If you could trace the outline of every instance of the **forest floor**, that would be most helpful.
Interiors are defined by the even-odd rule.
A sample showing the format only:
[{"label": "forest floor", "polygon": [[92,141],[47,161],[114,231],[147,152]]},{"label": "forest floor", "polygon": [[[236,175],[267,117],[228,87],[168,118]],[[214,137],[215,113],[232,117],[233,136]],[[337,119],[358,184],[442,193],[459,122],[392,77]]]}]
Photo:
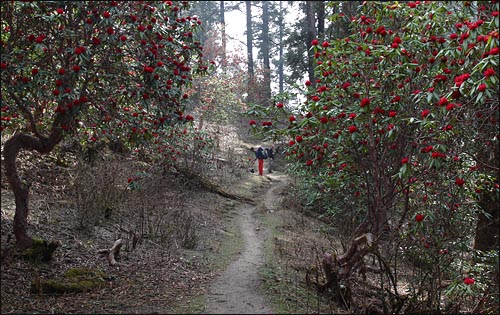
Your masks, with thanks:
[{"label": "forest floor", "polygon": [[[62,162],[57,154],[46,156],[21,155],[21,173],[31,183],[30,212],[28,230],[32,236],[47,240],[59,240],[62,244],[49,262],[26,261],[15,247],[12,226],[15,207],[13,194],[6,183],[2,168],[1,197],[1,313],[124,313],[133,314],[199,313],[337,313],[343,310],[331,305],[329,296],[316,294],[314,288],[306,286],[304,274],[310,266],[318,262],[318,253],[335,242],[324,231],[322,223],[301,213],[288,178],[281,170],[259,177],[248,170],[249,144],[244,144],[239,152],[242,163],[224,168],[210,178],[232,193],[254,201],[247,203],[226,198],[209,190],[195,180],[183,178],[181,174],[164,174],[155,166],[135,162],[127,156],[101,159],[95,166],[86,166],[76,161]],[[99,287],[81,292],[57,294],[40,291],[39,282],[45,280],[62,281],[64,273],[72,268],[83,268],[102,272],[104,281]],[[125,242],[116,266],[110,266],[106,257],[98,252],[111,246],[119,238]],[[135,180],[141,189],[131,189],[126,183],[130,174],[135,174]]]}]

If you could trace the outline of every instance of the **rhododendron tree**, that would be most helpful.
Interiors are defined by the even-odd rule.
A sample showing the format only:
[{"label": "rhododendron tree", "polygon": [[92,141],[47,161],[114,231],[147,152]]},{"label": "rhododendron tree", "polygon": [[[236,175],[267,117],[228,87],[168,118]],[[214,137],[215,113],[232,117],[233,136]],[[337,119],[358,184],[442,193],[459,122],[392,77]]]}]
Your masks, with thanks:
[{"label": "rhododendron tree", "polygon": [[[291,171],[320,189],[315,194],[324,213],[336,221],[345,220],[344,231],[349,235],[346,252],[327,262],[335,276],[327,279],[333,287],[348,280],[365,256],[379,246],[387,256],[402,251],[403,256],[419,260],[421,268],[428,268],[416,282],[430,284],[425,288],[430,307],[439,308],[441,278],[434,275],[443,272],[462,286],[463,275],[452,268],[469,250],[478,212],[485,211],[480,202],[485,195],[497,204],[491,213],[498,212],[498,120],[499,101],[498,86],[498,48],[499,6],[497,2],[468,2],[448,4],[436,1],[394,2],[367,1],[360,7],[359,16],[351,21],[351,36],[339,39],[331,39],[320,45],[316,39],[311,45],[317,65],[315,69],[316,83],[304,82],[308,88],[307,99],[299,110],[302,117],[286,121],[289,114],[279,107],[257,107],[251,112],[256,123],[251,127],[254,131],[266,133],[270,137],[284,136],[291,139],[286,152]],[[282,117],[284,122],[262,129],[259,120]],[[339,14],[330,17],[334,22],[344,17]],[[389,275],[396,271],[384,268]],[[391,254],[389,248],[396,248]]]},{"label": "rhododendron tree", "polygon": [[98,141],[101,137],[112,136],[133,145],[151,141],[167,127],[192,122],[192,116],[184,112],[184,105],[190,99],[185,90],[191,83],[193,74],[208,70],[202,59],[201,46],[192,35],[201,26],[201,21],[184,13],[189,5],[187,1],[143,1],[139,2],[125,1],[78,1],[53,2],[1,2],[1,57],[2,133],[13,134],[4,144],[4,162],[7,178],[15,194],[16,208],[13,227],[19,248],[28,248],[33,242],[27,232],[28,200],[28,184],[21,180],[16,165],[18,153],[22,150],[36,151],[43,154],[48,153],[66,136],[85,137],[90,142]]}]

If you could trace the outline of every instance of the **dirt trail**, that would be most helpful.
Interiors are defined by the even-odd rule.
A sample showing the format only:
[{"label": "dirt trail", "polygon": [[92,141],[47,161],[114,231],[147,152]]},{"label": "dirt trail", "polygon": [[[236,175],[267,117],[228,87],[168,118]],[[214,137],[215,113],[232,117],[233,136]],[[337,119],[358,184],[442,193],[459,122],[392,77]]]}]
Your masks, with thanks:
[{"label": "dirt trail", "polygon": [[[264,243],[266,231],[260,225],[254,215],[256,207],[247,204],[239,205],[236,221],[239,226],[244,242],[244,248],[239,258],[231,264],[211,286],[208,295],[205,313],[212,314],[268,314],[273,313],[271,309],[266,303],[265,299],[260,292],[260,281],[258,273],[258,269],[264,262],[263,243]],[[279,179],[283,176],[277,175],[268,176],[272,181],[272,183],[265,193],[263,203],[268,210],[274,210],[274,205],[278,197],[274,192],[285,185],[286,181]]]}]

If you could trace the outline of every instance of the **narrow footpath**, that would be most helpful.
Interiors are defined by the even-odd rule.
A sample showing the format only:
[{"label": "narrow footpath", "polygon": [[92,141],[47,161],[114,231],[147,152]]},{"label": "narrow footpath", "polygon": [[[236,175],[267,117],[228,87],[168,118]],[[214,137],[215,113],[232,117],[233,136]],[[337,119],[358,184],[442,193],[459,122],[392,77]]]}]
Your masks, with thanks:
[{"label": "narrow footpath", "polygon": [[[258,270],[264,263],[264,253],[263,249],[266,231],[262,229],[254,214],[257,206],[247,204],[243,204],[238,207],[238,214],[236,221],[240,229],[244,242],[244,248],[239,258],[232,263],[210,287],[207,297],[207,305],[204,313],[211,314],[268,314],[273,313],[270,307],[261,292]],[[277,196],[274,192],[277,189],[284,186],[286,182],[279,179],[280,175],[268,176],[271,180],[271,184],[265,192],[263,201],[267,210],[272,210],[273,206],[276,202]]]}]

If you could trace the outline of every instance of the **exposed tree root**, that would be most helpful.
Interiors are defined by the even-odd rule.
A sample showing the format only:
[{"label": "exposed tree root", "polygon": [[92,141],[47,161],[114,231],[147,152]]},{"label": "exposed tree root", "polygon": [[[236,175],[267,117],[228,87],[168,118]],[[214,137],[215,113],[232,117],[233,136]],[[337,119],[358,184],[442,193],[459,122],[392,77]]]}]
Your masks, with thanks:
[{"label": "exposed tree root", "polygon": [[98,251],[99,254],[108,254],[108,258],[109,264],[114,267],[117,263],[116,259],[119,255],[120,250],[122,246],[124,243],[123,239],[119,239],[114,242],[113,246],[109,249],[103,249]]}]

